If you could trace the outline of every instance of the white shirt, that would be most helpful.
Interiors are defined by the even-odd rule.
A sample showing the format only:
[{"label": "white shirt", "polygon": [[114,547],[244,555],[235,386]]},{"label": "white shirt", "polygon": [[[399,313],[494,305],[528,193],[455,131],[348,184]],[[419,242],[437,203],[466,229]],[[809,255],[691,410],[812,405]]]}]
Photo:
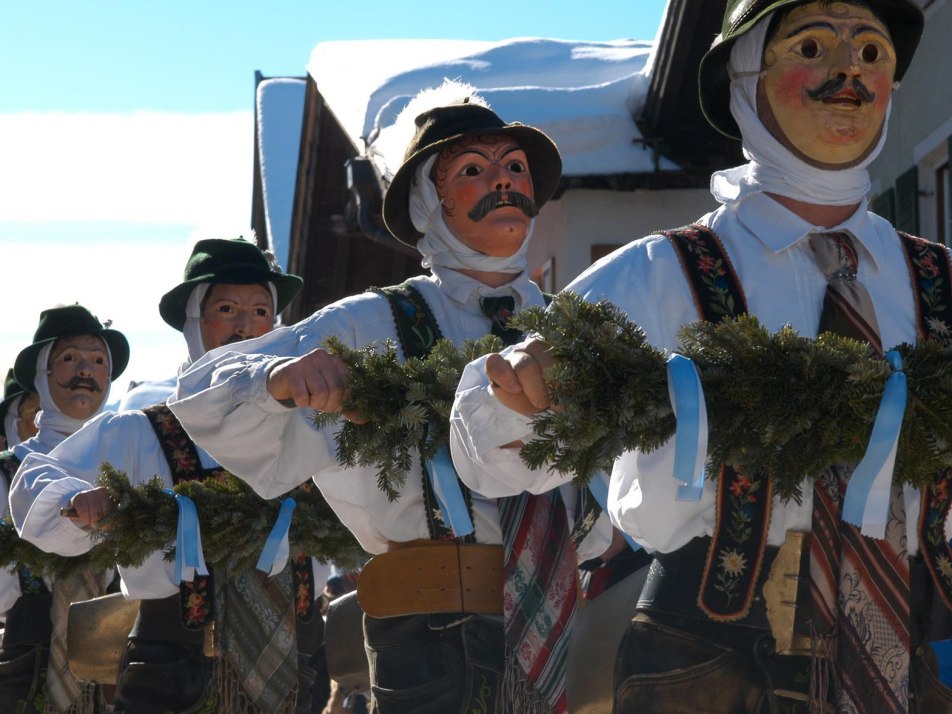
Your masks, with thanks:
[{"label": "white shirt", "polygon": [[[747,300],[748,311],[772,332],[788,324],[801,335],[815,337],[827,282],[818,268],[807,238],[813,230],[843,230],[855,236],[859,255],[858,278],[868,289],[876,312],[884,348],[917,341],[917,318],[905,254],[893,227],[886,220],[867,212],[865,203],[844,223],[832,229],[812,226],[764,194],[756,193],[737,204],[722,207],[697,221],[716,231],[734,267]],[[675,250],[665,236],[653,235],[631,243],[594,264],[567,287],[590,301],[608,300],[626,312],[629,319],[642,327],[651,345],[667,350],[677,350],[679,327],[701,319]],[[461,478],[472,488],[498,496],[524,489],[539,491],[572,478],[521,467],[515,450],[497,448],[518,438],[530,439],[529,420],[502,406],[492,395],[483,370],[484,358],[467,366],[462,377],[452,415],[451,450]],[[695,537],[713,534],[715,514],[715,484],[707,480],[701,501],[676,501],[677,483],[673,477],[673,449],[670,443],[653,453],[627,452],[616,460],[611,477],[608,508],[613,522],[651,551],[673,552]],[[786,529],[810,530],[813,491],[807,483],[801,504],[774,502],[767,542],[782,545]],[[916,518],[907,521],[909,553],[917,552]],[[918,513],[919,493],[907,488],[906,513]]]},{"label": "white shirt", "polygon": [[[42,454],[46,453],[67,437],[63,434],[47,429],[43,433],[39,433],[24,441],[17,444],[10,450],[16,458],[22,462],[29,454],[36,453]],[[22,594],[18,575],[15,571],[5,570],[0,570],[0,618],[8,611]],[[0,503],[4,504],[3,509],[7,508],[10,485],[8,485],[5,477],[0,477]]]},{"label": "white shirt", "polygon": [[[142,484],[157,475],[169,489],[173,485],[169,465],[150,421],[142,411],[101,413],[47,454],[35,453],[26,457],[18,470],[10,492],[10,506],[15,526],[22,537],[46,551],[65,556],[75,556],[87,552],[94,544],[86,532],[59,513],[78,492],[95,488],[101,464],[108,461],[116,470],[125,472],[132,485]],[[156,551],[140,567],[120,568],[122,593],[129,599],[151,599],[169,596],[179,592],[179,584],[174,575],[174,564],[165,560],[164,553]],[[203,450],[197,449],[202,468],[217,468],[218,464]]]},{"label": "white shirt", "polygon": [[[334,334],[352,348],[390,340],[400,345],[389,301],[376,293],[364,293],[336,302],[295,325],[280,329],[256,339],[224,347],[209,353],[180,376],[177,390],[168,403],[192,436],[230,471],[249,483],[264,498],[276,497],[312,478],[343,523],[351,530],[363,548],[372,554],[387,551],[388,542],[429,538],[422,488],[422,470],[416,455],[399,497],[392,503],[376,485],[376,469],[365,467],[346,468],[337,462],[334,438],[340,426],[316,429],[309,409],[287,409],[271,397],[266,388],[267,375],[276,362],[321,348],[326,337]],[[545,303],[539,288],[521,274],[504,287],[492,289],[453,270],[436,267],[433,276],[411,278],[410,283],[421,293],[432,311],[444,337],[456,343],[488,334],[491,325],[480,309],[479,298],[484,295],[513,295],[517,309]],[[501,540],[495,497],[472,493],[473,519],[478,542],[500,544]],[[590,558],[604,551],[610,541],[610,526],[604,517],[580,547],[580,558]],[[564,499],[570,511],[575,501],[573,492]]]}]

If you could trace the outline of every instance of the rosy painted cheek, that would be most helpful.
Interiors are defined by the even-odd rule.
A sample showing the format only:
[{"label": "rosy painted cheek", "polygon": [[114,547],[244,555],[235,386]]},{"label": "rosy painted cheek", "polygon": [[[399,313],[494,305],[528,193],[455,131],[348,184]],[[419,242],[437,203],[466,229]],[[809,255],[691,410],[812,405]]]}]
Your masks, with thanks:
[{"label": "rosy painted cheek", "polygon": [[811,89],[823,81],[815,77],[816,73],[808,69],[800,67],[795,67],[781,71],[775,88],[774,99],[780,106],[789,106],[801,103],[805,89]]}]

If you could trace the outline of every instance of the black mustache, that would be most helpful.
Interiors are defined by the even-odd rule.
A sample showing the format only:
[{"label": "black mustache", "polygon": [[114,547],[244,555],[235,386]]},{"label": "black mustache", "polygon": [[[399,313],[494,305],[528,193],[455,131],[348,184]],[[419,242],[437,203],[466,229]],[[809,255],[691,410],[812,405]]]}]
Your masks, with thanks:
[{"label": "black mustache", "polygon": [[[840,91],[846,86],[848,79],[845,74],[841,74],[828,80],[813,90],[806,90],[809,97],[816,101],[821,101],[833,96]],[[870,103],[874,101],[876,97],[875,93],[870,90],[857,78],[853,78],[850,82],[850,86],[861,101]]]},{"label": "black mustache", "polygon": [[478,222],[501,204],[513,205],[530,218],[537,217],[539,210],[533,199],[521,193],[510,191],[495,191],[488,194],[482,199],[477,204],[467,215],[473,221]]},{"label": "black mustache", "polygon": [[93,379],[79,376],[71,378],[66,384],[57,383],[61,388],[68,389],[73,389],[81,387],[87,388],[94,392],[100,392],[102,391],[100,387]]}]

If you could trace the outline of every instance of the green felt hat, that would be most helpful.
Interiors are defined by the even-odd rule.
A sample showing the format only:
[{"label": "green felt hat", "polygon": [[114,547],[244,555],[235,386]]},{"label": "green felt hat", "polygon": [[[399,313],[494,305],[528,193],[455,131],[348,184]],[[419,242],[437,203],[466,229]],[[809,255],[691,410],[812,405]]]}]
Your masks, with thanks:
[{"label": "green felt hat", "polygon": [[160,315],[170,325],[179,331],[183,330],[186,319],[186,305],[192,289],[200,283],[244,285],[274,283],[277,297],[276,313],[280,313],[300,291],[303,284],[301,277],[283,273],[273,258],[269,259],[257,245],[241,238],[233,239],[205,239],[197,242],[184,270],[184,282],[174,288],[162,297],[159,304]]},{"label": "green felt hat", "polygon": [[36,391],[35,382],[37,356],[44,346],[61,338],[88,335],[100,337],[106,342],[111,354],[111,380],[115,380],[126,368],[129,358],[129,343],[121,332],[106,327],[86,308],[77,304],[48,309],[41,313],[33,343],[18,354],[14,367],[14,378],[25,390]]},{"label": "green felt hat", "polygon": [[8,411],[12,403],[19,397],[26,393],[22,386],[15,380],[13,369],[9,368],[4,384],[3,398],[0,402],[0,436],[6,438],[5,426],[4,422]]},{"label": "green felt hat", "polygon": [[535,203],[541,208],[551,197],[558,186],[562,171],[562,160],[556,145],[545,133],[533,127],[518,123],[506,123],[489,108],[471,102],[431,108],[415,118],[416,131],[405,153],[404,161],[394,176],[385,194],[383,206],[383,219],[389,231],[402,242],[414,247],[423,235],[413,226],[409,209],[409,192],[418,165],[447,145],[468,137],[490,134],[510,135],[526,153],[529,172],[532,178]]},{"label": "green felt hat", "polygon": [[[774,11],[796,5],[805,4],[809,0],[728,0],[721,31],[710,50],[702,58],[699,69],[699,92],[701,109],[710,124],[724,135],[740,139],[740,131],[730,111],[730,81],[727,70],[730,54],[735,41],[749,31],[760,21]],[[908,69],[922,34],[924,19],[921,9],[911,0],[863,0],[860,4],[866,6],[879,17],[889,30],[897,58],[895,80],[900,80]]]}]

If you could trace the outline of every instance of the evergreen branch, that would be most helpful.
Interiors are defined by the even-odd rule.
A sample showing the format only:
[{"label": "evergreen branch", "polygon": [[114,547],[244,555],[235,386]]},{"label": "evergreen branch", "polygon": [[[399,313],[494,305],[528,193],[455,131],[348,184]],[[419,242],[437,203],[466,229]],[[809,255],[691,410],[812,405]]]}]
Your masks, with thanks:
[{"label": "evergreen branch", "polygon": [[[449,415],[463,368],[475,358],[502,349],[502,343],[496,336],[489,335],[479,340],[467,340],[458,348],[448,340],[439,340],[425,359],[411,358],[401,364],[395,345],[389,341],[380,348],[373,345],[358,349],[350,348],[333,336],[325,341],[328,351],[340,357],[350,368],[348,391],[342,406],[344,411],[355,412],[368,419],[363,425],[343,420],[336,436],[338,461],[347,466],[369,466],[377,469],[377,485],[391,501],[396,500],[410,470],[414,451],[418,451],[423,462],[431,458],[449,441]],[[313,421],[320,428],[338,423],[339,414],[314,412]]]},{"label": "evergreen branch", "polygon": [[[155,551],[164,552],[166,560],[173,560],[179,509],[174,498],[166,492],[161,479],[157,476],[138,486],[132,486],[125,474],[104,463],[97,484],[107,489],[115,508],[90,534],[96,545],[82,556],[65,557],[43,552],[18,536],[13,526],[0,521],[0,566],[25,565],[33,575],[62,577],[88,570],[103,571],[118,565],[125,567],[139,566]],[[223,471],[221,476],[213,479],[181,482],[173,490],[192,499],[198,512],[205,560],[212,567],[227,563],[232,570],[254,567],[275,521],[281,504],[281,499],[263,500],[246,483]],[[308,483],[289,492],[296,502],[289,533],[291,555],[305,554],[324,561],[333,560],[345,567],[357,565],[367,557],[351,534],[342,524],[317,489]]]},{"label": "evergreen branch", "polygon": [[[802,338],[788,326],[772,334],[750,315],[717,323],[697,322],[680,329],[681,353],[693,360],[702,379],[710,429],[708,454],[712,468],[726,462],[745,472],[766,469],[783,499],[799,499],[802,477],[816,474],[835,463],[855,463],[863,457],[891,367],[864,343],[827,333],[815,339]],[[610,302],[586,303],[578,295],[563,293],[556,297],[547,312],[535,307],[517,316],[517,327],[535,332],[548,343],[557,363],[546,375],[552,403],[558,407],[536,417],[533,427],[537,437],[522,449],[523,458],[532,468],[548,465],[585,483],[598,468],[605,469],[625,450],[653,451],[673,434],[675,423],[668,395],[664,353],[647,344],[643,332]],[[919,486],[935,481],[937,473],[952,466],[952,350],[933,343],[898,346],[907,378],[909,397],[897,455],[897,480]]]}]

